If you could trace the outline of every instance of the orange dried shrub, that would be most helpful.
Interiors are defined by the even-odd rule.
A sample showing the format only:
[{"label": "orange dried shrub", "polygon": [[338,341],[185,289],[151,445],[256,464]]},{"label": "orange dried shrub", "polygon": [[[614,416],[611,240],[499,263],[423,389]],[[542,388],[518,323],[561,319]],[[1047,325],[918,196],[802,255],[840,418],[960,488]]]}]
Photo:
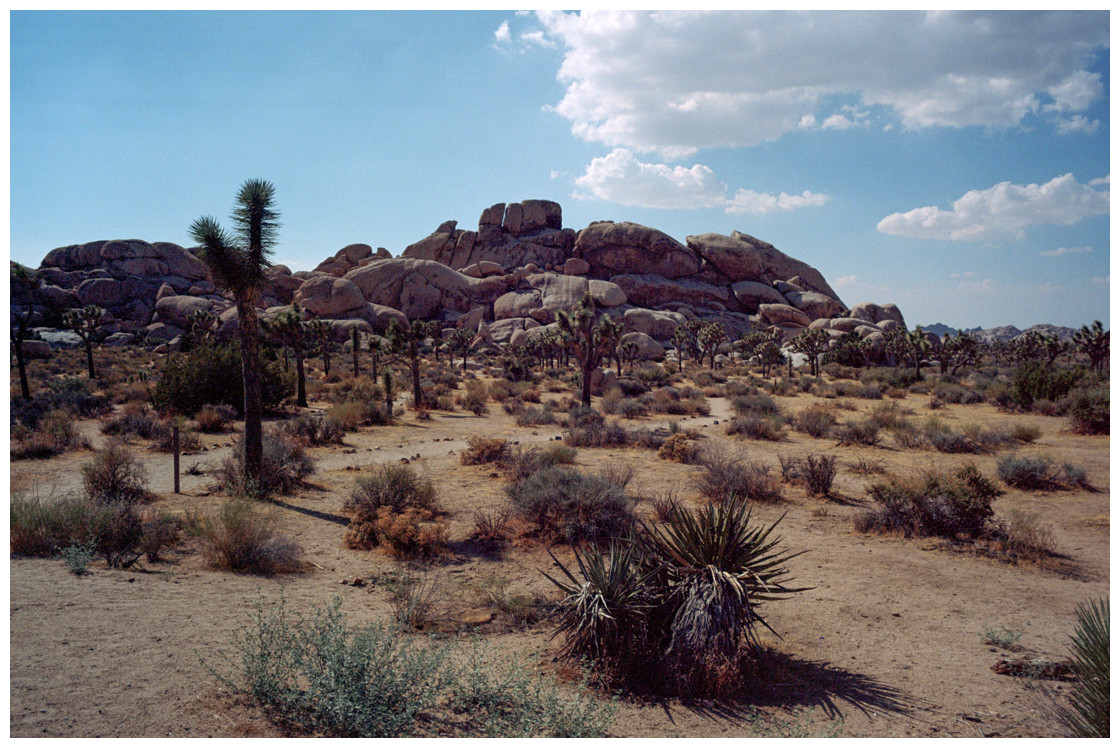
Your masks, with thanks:
[{"label": "orange dried shrub", "polygon": [[446,549],[449,535],[447,522],[434,520],[432,512],[421,508],[409,508],[399,513],[395,512],[389,507],[381,507],[377,513],[377,519],[374,525],[378,540],[387,547],[391,555],[415,559],[431,559],[442,555]]}]

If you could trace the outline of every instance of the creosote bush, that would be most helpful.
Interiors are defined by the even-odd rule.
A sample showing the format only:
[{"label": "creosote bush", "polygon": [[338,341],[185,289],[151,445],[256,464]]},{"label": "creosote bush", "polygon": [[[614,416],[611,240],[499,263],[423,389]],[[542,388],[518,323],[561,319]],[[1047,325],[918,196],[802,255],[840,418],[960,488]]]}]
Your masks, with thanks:
[{"label": "creosote bush", "polygon": [[244,447],[243,438],[240,434],[234,439],[232,454],[223,461],[218,472],[219,483],[226,493],[235,497],[262,499],[272,495],[288,493],[315,472],[314,462],[297,439],[283,430],[273,429],[266,431],[263,438],[262,468],[260,484],[252,484],[246,481],[244,467]]},{"label": "creosote bush", "polygon": [[1110,434],[1110,397],[1108,389],[1102,388],[1078,389],[1073,391],[1070,396],[1067,413],[1072,430],[1079,434],[1091,435]]},{"label": "creosote bush", "polygon": [[769,466],[748,460],[740,453],[735,453],[710,445],[702,454],[698,462],[699,471],[693,478],[696,489],[712,502],[721,503],[732,501],[754,501],[770,503],[782,500],[783,496],[779,485]]},{"label": "creosote bush", "polygon": [[1058,466],[1051,457],[1043,455],[1035,457],[1010,454],[997,461],[997,475],[1003,482],[1012,487],[1024,490],[1055,490],[1065,488],[1088,487],[1087,476],[1085,470],[1068,462]]},{"label": "creosote bush", "polygon": [[779,457],[783,480],[789,483],[803,485],[811,496],[828,496],[836,473],[836,457],[827,455],[808,455],[804,458],[788,457]]},{"label": "creosote bush", "polygon": [[111,442],[106,449],[96,455],[93,461],[82,466],[83,486],[86,495],[92,502],[104,504],[119,502],[130,504],[149,502],[155,497],[147,488],[147,476],[145,470],[139,461],[125,445],[119,442]]},{"label": "creosote bush", "polygon": [[496,437],[485,437],[477,435],[468,436],[468,447],[460,453],[460,463],[464,465],[470,465],[487,464],[504,460],[508,454],[510,445],[507,439]]}]

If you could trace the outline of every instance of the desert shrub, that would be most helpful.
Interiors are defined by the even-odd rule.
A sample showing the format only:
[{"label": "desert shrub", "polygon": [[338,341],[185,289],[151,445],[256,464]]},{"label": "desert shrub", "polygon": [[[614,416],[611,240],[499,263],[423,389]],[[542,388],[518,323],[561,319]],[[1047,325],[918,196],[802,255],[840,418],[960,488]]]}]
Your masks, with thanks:
[{"label": "desert shrub", "polygon": [[[522,381],[520,380],[511,380],[506,376],[489,384],[486,390],[490,399],[496,402],[502,402],[507,399],[517,397],[519,389],[515,381]],[[479,382],[477,386],[469,383],[468,390],[481,393],[483,385]]]},{"label": "desert shrub", "polygon": [[955,454],[974,453],[980,451],[975,444],[962,434],[949,431],[932,430],[927,432],[930,445],[936,450],[945,453]]},{"label": "desert shrub", "polygon": [[148,490],[146,471],[138,460],[126,446],[118,442],[111,442],[106,449],[98,453],[92,461],[82,466],[84,494],[94,502],[104,504],[120,502],[128,504],[132,504],[151,501],[155,496]]},{"label": "desert shrub", "polygon": [[1041,362],[1027,362],[1018,367],[1012,376],[1010,390],[1012,400],[1017,407],[1024,410],[1029,410],[1035,401],[1042,399],[1053,401],[1058,401],[1069,393],[1086,374],[1084,368],[1064,369],[1050,366]]},{"label": "desert shrub", "polygon": [[965,464],[952,473],[930,471],[916,477],[892,479],[886,482],[873,483],[868,489],[868,495],[878,506],[856,518],[856,529],[862,532],[878,531],[899,531],[908,536],[938,536],[952,539],[960,535],[976,538],[984,535],[989,528],[992,516],[991,502],[1002,493],[994,481],[982,475],[973,464]]},{"label": "desert shrub", "polygon": [[858,420],[853,419],[838,425],[834,430],[834,434],[840,445],[866,446],[876,446],[881,440],[880,431],[878,425],[870,419]]},{"label": "desert shrub", "polygon": [[842,381],[835,383],[835,390],[838,397],[852,397],[862,399],[871,399],[875,400],[882,399],[883,395],[883,391],[878,384],[859,384],[852,382]]},{"label": "desert shrub", "polygon": [[45,459],[79,446],[86,445],[86,441],[79,436],[74,426],[74,418],[69,412],[62,410],[52,410],[42,417],[33,430],[13,428],[10,435],[12,443],[10,450],[11,459]]},{"label": "desert shrub", "polygon": [[225,431],[230,423],[236,418],[237,413],[231,406],[220,404],[207,404],[202,407],[195,416],[198,430],[204,433],[221,433]]},{"label": "desert shrub", "polygon": [[10,425],[14,427],[18,424],[30,430],[35,430],[46,415],[54,411],[64,411],[78,417],[87,418],[99,416],[110,411],[112,407],[108,397],[101,395],[90,394],[88,380],[72,377],[48,380],[48,388],[37,391],[29,400],[20,399],[10,402]]},{"label": "desert shrub", "polygon": [[634,371],[632,376],[652,386],[660,387],[669,384],[672,374],[659,364],[651,363],[647,363]]},{"label": "desert shrub", "polygon": [[1075,433],[1093,435],[1110,433],[1110,397],[1109,392],[1106,388],[1074,389],[1069,398],[1069,404],[1067,412],[1071,428]]},{"label": "desert shrub", "polygon": [[[456,402],[462,409],[472,412],[475,416],[480,416],[488,412],[487,401],[487,387],[477,380],[467,382],[466,391],[456,396]],[[512,398],[511,385],[507,382],[502,381],[492,384],[489,390],[489,396],[497,402],[502,402]]]},{"label": "desert shrub", "polygon": [[397,516],[405,514],[408,510],[417,509],[431,512],[437,508],[435,486],[430,478],[419,476],[410,466],[388,463],[377,467],[371,475],[359,477],[343,507],[343,512],[351,519],[343,541],[351,548],[372,548],[381,542],[377,524],[381,517],[380,510],[388,509],[390,515]]},{"label": "desert shrub", "polygon": [[633,478],[635,473],[634,465],[619,463],[611,463],[599,469],[598,476],[610,484],[624,490]]},{"label": "desert shrub", "polygon": [[182,523],[180,519],[164,511],[147,513],[141,517],[141,528],[140,549],[150,563],[158,563],[161,559],[161,553],[164,548],[172,547],[178,544],[182,528]]},{"label": "desert shrub", "polygon": [[[235,345],[208,344],[192,348],[190,352],[169,357],[152,392],[152,403],[160,412],[170,412],[190,417],[207,405],[226,404],[241,415],[244,404],[242,381],[240,374],[242,368],[239,348]],[[280,362],[261,361],[261,405],[267,410],[276,410],[284,399],[290,397],[294,391],[295,371],[285,373]]]},{"label": "desert shrub", "polygon": [[804,458],[788,457],[779,457],[783,480],[789,483],[804,485],[810,496],[828,496],[836,473],[836,457],[825,455],[808,455]]},{"label": "desert shrub", "polygon": [[1041,523],[1039,515],[1020,511],[1012,511],[1007,518],[999,521],[996,533],[1002,545],[1015,556],[1036,560],[1055,554],[1055,544],[1052,530]]},{"label": "desert shrub", "polygon": [[[159,451],[167,453],[173,452],[175,448],[174,427],[175,419],[167,419],[159,421],[154,438],[154,448]],[[182,422],[180,417],[178,449],[183,452],[192,452],[201,449],[201,440],[198,434],[194,429]]]},{"label": "desert shrub", "polygon": [[762,416],[751,412],[745,415],[733,417],[726,428],[726,434],[751,439],[773,441],[781,441],[783,437],[784,422],[779,416]]},{"label": "desert shrub", "polygon": [[224,672],[214,672],[230,690],[250,696],[279,721],[311,736],[384,738],[440,736],[487,737],[604,737],[613,717],[614,705],[596,698],[584,688],[563,688],[550,676],[533,672],[512,656],[483,650],[480,644],[465,652],[460,645],[427,641],[421,644],[401,635],[400,628],[373,624],[357,630],[347,626],[339,600],[302,618],[289,613],[284,603],[269,611],[259,604],[248,625],[236,632]]},{"label": "desert shrub", "polygon": [[316,471],[314,462],[297,439],[282,430],[270,429],[265,431],[262,440],[262,465],[260,481],[254,484],[247,480],[244,467],[245,448],[242,434],[235,437],[231,455],[224,460],[218,470],[219,485],[226,493],[234,497],[263,498],[276,494],[287,494]]},{"label": "desert shrub", "polygon": [[904,449],[919,449],[925,446],[926,441],[924,432],[912,423],[908,421],[903,421],[889,429],[892,438],[899,448]]},{"label": "desert shrub", "polygon": [[624,418],[633,419],[648,415],[649,411],[646,405],[637,399],[631,398],[627,398],[618,402],[617,407],[618,414]]},{"label": "desert shrub", "polygon": [[628,431],[616,422],[605,423],[601,422],[597,424],[591,422],[584,425],[573,424],[564,430],[564,442],[573,447],[608,447],[625,446],[629,443]]},{"label": "desert shrub", "polygon": [[747,461],[740,453],[735,453],[716,447],[709,447],[703,452],[698,463],[700,470],[693,478],[694,484],[699,493],[715,503],[750,500],[766,503],[779,502],[783,497],[776,478],[772,475],[770,467],[760,463]]},{"label": "desert shrub", "polygon": [[983,427],[977,424],[969,423],[962,426],[960,430],[961,435],[969,441],[973,452],[991,452],[1003,447],[1016,440],[1011,430],[1000,426],[988,427]]},{"label": "desert shrub", "polygon": [[468,447],[460,453],[460,464],[468,465],[486,464],[501,461],[507,456],[510,445],[507,439],[502,438],[473,435],[468,438]]},{"label": "desert shrub", "polygon": [[827,405],[814,403],[801,411],[791,419],[791,425],[795,430],[816,438],[822,438],[828,435],[836,421],[836,417],[833,408]]},{"label": "desert shrub", "polygon": [[330,444],[341,444],[346,430],[345,424],[338,416],[349,421],[352,414],[347,412],[347,406],[335,406],[329,410],[325,416],[318,416],[306,413],[282,422],[277,426],[277,434],[281,435],[301,447],[318,446]]},{"label": "desert shrub", "polygon": [[1077,678],[1069,697],[1069,704],[1059,704],[1055,717],[1069,734],[1078,737],[1110,737],[1110,605],[1108,597],[1077,606],[1077,627],[1072,638],[1072,665]]},{"label": "desert shrub", "polygon": [[503,411],[511,415],[518,416],[526,409],[525,403],[519,399],[508,399],[502,403],[502,407]]},{"label": "desert shrub", "polygon": [[1045,455],[1036,457],[1011,454],[1000,459],[997,463],[997,476],[1008,485],[1023,490],[1053,490],[1061,488],[1088,487],[1086,470],[1069,462],[1058,466],[1051,457]]},{"label": "desert shrub", "polygon": [[551,425],[556,423],[556,419],[552,412],[545,407],[539,406],[526,406],[516,416],[516,422],[518,426],[528,426]]},{"label": "desert shrub", "polygon": [[78,576],[85,575],[88,571],[88,564],[94,559],[96,548],[91,544],[79,544],[68,546],[60,551],[60,555],[67,567],[67,570]]},{"label": "desert shrub", "polygon": [[446,549],[449,534],[447,522],[435,520],[432,512],[428,509],[416,507],[409,507],[398,513],[388,506],[382,506],[377,510],[374,528],[378,542],[389,550],[391,555],[410,559],[429,560],[440,556]]},{"label": "desert shrub", "polygon": [[966,405],[984,402],[984,395],[968,387],[943,381],[934,384],[933,393],[938,399],[945,403],[962,404]]},{"label": "desert shrub", "polygon": [[334,405],[327,409],[322,418],[317,418],[307,413],[287,422],[291,427],[291,432],[307,440],[307,444],[341,443],[343,433],[356,431],[364,425],[375,423],[384,423],[384,407],[383,402],[371,400],[349,400]]},{"label": "desert shrub", "polygon": [[1032,443],[1038,439],[1041,435],[1041,429],[1034,425],[1019,423],[1015,423],[1010,427],[1009,436],[1014,441],[1027,444]]},{"label": "desert shrub", "polygon": [[732,398],[730,402],[731,407],[738,415],[753,414],[768,416],[781,416],[781,409],[771,396],[761,393],[747,395],[743,395]]},{"label": "desert shrub", "polygon": [[130,403],[123,407],[119,415],[101,420],[101,432],[107,435],[126,439],[130,437],[137,437],[145,439],[156,439],[160,428],[160,421],[156,414],[147,403]]},{"label": "desert shrub", "polygon": [[329,388],[329,400],[334,404],[340,404],[348,402],[368,402],[381,403],[384,399],[384,393],[379,383],[369,376],[364,374],[354,378],[349,378]]},{"label": "desert shrub", "polygon": [[239,499],[233,499],[226,502],[215,511],[205,514],[188,514],[186,531],[202,540],[205,555],[210,566],[216,569],[266,576],[297,572],[302,568],[302,550],[293,538],[278,535],[273,514],[259,512],[255,503]]},{"label": "desert shrub", "polygon": [[547,445],[540,449],[540,455],[544,464],[549,466],[554,465],[570,465],[575,463],[575,459],[577,454],[576,450],[564,444],[558,443],[553,443]]},{"label": "desert shrub", "polygon": [[514,511],[523,518],[534,525],[534,529],[540,536],[572,543],[581,541],[600,542],[611,537],[618,537],[634,525],[633,508],[635,501],[626,495],[623,489],[600,476],[586,474],[570,467],[556,466],[539,470],[505,488]]},{"label": "desert shrub", "polygon": [[680,432],[670,434],[658,451],[658,457],[661,459],[684,464],[694,464],[700,456],[700,450],[690,435]]},{"label": "desert shrub", "polygon": [[901,406],[895,402],[883,403],[872,407],[869,412],[869,419],[881,428],[889,429],[903,425],[907,423],[909,415],[913,415],[913,411],[907,408]]},{"label": "desert shrub", "polygon": [[862,475],[882,475],[887,473],[886,467],[882,461],[863,457],[858,457],[848,464],[847,469],[850,472]]},{"label": "desert shrub", "polygon": [[859,380],[866,384],[873,384],[891,388],[905,389],[921,380],[911,367],[873,367],[860,371]]},{"label": "desert shrub", "polygon": [[86,543],[89,537],[90,516],[94,505],[87,499],[71,497],[56,499],[17,494],[12,496],[10,503],[10,549],[12,554],[24,556],[51,556],[67,547]]},{"label": "desert shrub", "polygon": [[470,538],[480,543],[485,547],[494,550],[501,549],[507,543],[510,529],[509,524],[512,517],[511,511],[507,509],[494,512],[483,512],[477,509],[473,517],[473,528]]}]

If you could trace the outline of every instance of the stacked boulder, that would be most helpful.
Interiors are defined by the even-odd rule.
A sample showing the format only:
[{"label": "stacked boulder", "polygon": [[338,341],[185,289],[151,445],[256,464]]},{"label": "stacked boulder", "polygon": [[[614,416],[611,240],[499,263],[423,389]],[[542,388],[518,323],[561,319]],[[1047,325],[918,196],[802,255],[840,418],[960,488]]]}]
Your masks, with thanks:
[{"label": "stacked boulder", "polygon": [[[445,221],[429,236],[407,247],[399,258],[363,243],[346,246],[311,270],[293,273],[281,264],[271,267],[258,307],[267,319],[296,302],[310,313],[332,321],[336,340],[347,340],[352,329],[383,332],[393,320],[426,319],[474,329],[484,341],[500,344],[527,342],[554,329],[555,312],[573,309],[587,293],[650,357],[660,354],[681,322],[697,319],[722,325],[732,341],[751,331],[778,330],[787,342],[807,327],[822,328],[835,338],[850,330],[877,341],[891,327],[905,324],[894,305],[859,304],[849,310],[816,269],[743,232],[689,236],[683,244],[659,230],[628,222],[597,221],[579,231],[563,227],[561,205],[544,199],[491,205],[482,212],[477,230],[458,229],[456,221]],[[191,314],[199,309],[219,315],[222,331],[232,332],[238,321],[231,299],[217,292],[204,263],[190,250],[171,244],[128,240],[76,245],[53,250],[42,263],[43,298],[62,308],[97,304],[106,309],[104,332],[136,335],[137,342],[169,342],[181,335]]]}]

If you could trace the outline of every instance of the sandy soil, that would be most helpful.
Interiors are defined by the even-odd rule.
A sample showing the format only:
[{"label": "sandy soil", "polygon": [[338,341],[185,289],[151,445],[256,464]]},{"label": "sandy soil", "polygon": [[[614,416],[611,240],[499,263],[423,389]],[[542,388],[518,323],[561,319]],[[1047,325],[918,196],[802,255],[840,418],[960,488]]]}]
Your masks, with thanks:
[{"label": "sandy soil", "polygon": [[[1062,557],[1048,564],[1013,564],[940,548],[937,542],[855,533],[851,519],[865,506],[866,477],[841,471],[832,501],[808,498],[801,489],[786,487],[786,502],[754,510],[759,521],[786,515],[779,528],[788,549],[809,551],[789,563],[797,582],[813,589],[767,608],[767,620],[782,637],[767,641],[783,664],[783,676],[740,705],[622,704],[611,734],[630,737],[733,737],[759,735],[922,736],[1055,736],[1042,711],[1037,682],[992,673],[991,665],[1007,654],[981,640],[984,629],[1004,626],[1023,631],[1020,656],[1064,658],[1077,604],[1109,590],[1109,437],[1080,437],[1064,431],[1065,419],[1002,414],[988,405],[948,406],[937,413],[951,424],[1027,421],[1043,429],[1040,440],[1020,450],[1082,465],[1096,491],[1009,492],[995,502],[997,516],[1019,508],[1039,513],[1051,528]],[[544,548],[522,541],[494,559],[467,543],[475,510],[494,510],[504,505],[503,481],[490,466],[461,466],[457,457],[471,434],[504,436],[527,445],[559,436],[559,427],[520,428],[494,405],[487,417],[437,413],[423,423],[406,414],[403,424],[347,435],[345,447],[312,449],[318,469],[310,485],[271,509],[313,562],[305,573],[269,579],[212,571],[189,543],[165,563],[121,571],[96,563],[85,577],[72,576],[58,559],[10,559],[11,736],[271,736],[279,734],[259,710],[230,697],[210,672],[252,606],[284,597],[294,609],[309,609],[341,595],[343,609],[354,623],[385,618],[391,609],[384,585],[344,586],[339,580],[383,578],[399,565],[379,551],[349,551],[341,543],[345,522],[339,510],[356,476],[380,463],[405,458],[435,479],[451,525],[452,555],[438,569],[446,596],[446,626],[487,607],[479,588],[500,578],[513,591],[554,595],[541,573],[552,565]],[[881,461],[896,474],[970,459],[993,475],[998,454],[966,457],[913,450],[841,447],[788,430],[784,443],[738,442],[749,458],[777,465],[777,455],[835,454],[843,466],[861,455]],[[161,506],[174,511],[215,506],[224,498],[211,492],[212,477],[184,474],[188,467],[212,468],[227,455],[230,436],[204,437],[207,451],[183,457],[182,494],[172,494],[171,456],[138,448]],[[580,449],[577,463],[588,470],[620,460],[637,468],[631,491],[644,496],[676,485],[683,498],[697,500],[688,478],[696,468],[660,461],[652,450]],[[48,460],[11,463],[10,490],[63,494],[80,486],[80,466],[91,454],[80,452]],[[553,653],[546,623],[522,630],[498,620],[480,627],[488,638],[513,651]],[[712,416],[680,421],[720,441],[730,410],[723,399],[712,399]],[[777,399],[788,414],[814,401],[805,394]],[[94,421],[80,424],[95,447],[104,442]],[[922,416],[928,398],[912,396],[904,403]],[[658,416],[637,423],[654,427],[670,420]],[[862,411],[874,403],[855,401]]]}]

